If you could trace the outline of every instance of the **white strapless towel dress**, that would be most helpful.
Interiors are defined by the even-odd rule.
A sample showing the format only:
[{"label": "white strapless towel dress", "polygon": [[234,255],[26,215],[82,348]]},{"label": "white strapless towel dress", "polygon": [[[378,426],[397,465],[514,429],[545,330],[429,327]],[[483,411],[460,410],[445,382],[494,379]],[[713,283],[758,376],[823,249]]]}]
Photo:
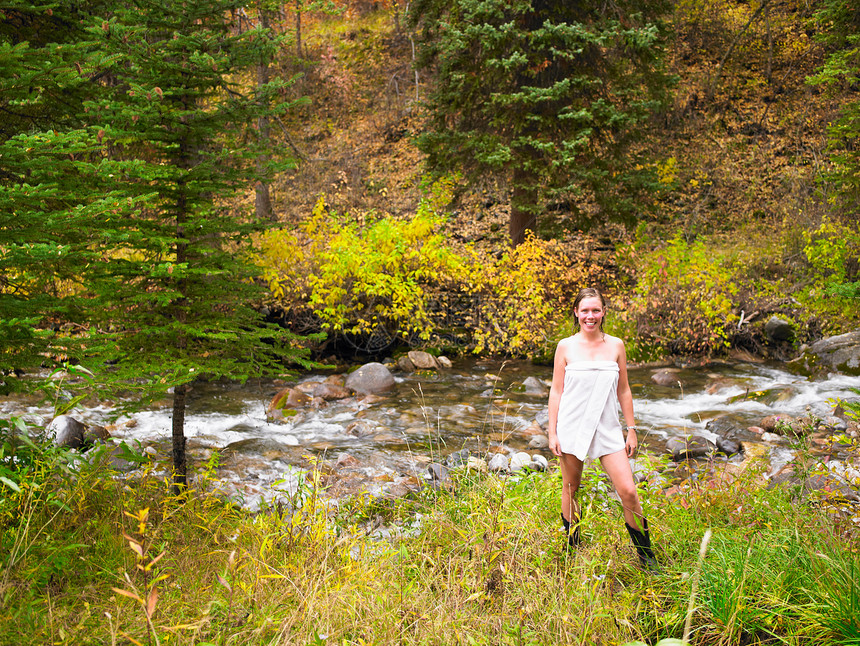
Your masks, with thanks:
[{"label": "white strapless towel dress", "polygon": [[617,388],[619,376],[619,367],[615,361],[608,360],[573,361],[565,367],[564,385],[559,405],[557,425],[557,434],[561,451],[575,456],[583,462],[587,456],[595,459],[624,449],[625,445],[618,412]]}]

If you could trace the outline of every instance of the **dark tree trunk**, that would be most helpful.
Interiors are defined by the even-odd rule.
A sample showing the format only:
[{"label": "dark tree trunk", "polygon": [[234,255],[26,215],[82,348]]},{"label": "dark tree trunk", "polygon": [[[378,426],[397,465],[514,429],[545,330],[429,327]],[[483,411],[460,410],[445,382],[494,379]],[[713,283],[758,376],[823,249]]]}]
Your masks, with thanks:
[{"label": "dark tree trunk", "polygon": [[298,58],[302,58],[301,28],[302,0],[296,0],[296,49]]},{"label": "dark tree trunk", "polygon": [[517,168],[514,172],[512,193],[510,203],[509,234],[512,248],[525,241],[527,232],[535,230],[537,221],[536,211],[537,201],[537,193],[535,179],[529,174]]},{"label": "dark tree trunk", "polygon": [[[174,472],[173,491],[177,495],[184,491],[187,485],[186,441],[184,433],[185,410],[187,386],[183,384],[174,387],[172,430],[172,448]],[[176,244],[175,249],[176,265],[181,266],[188,262],[189,244],[185,229],[188,219],[188,204],[185,174],[177,180],[177,191]],[[180,296],[172,302],[174,319],[184,324],[187,320],[188,286],[186,278],[181,276],[175,283],[176,290]],[[193,167],[195,154],[190,143],[184,141],[180,144],[178,165],[184,171],[188,171]],[[175,345],[178,353],[183,356],[187,347],[187,337],[180,332],[176,338]],[[185,97],[183,101],[184,106],[187,110],[194,102],[193,98]]]},{"label": "dark tree trunk", "polygon": [[184,430],[187,386],[183,384],[175,386],[173,400],[172,439],[172,452],[174,473],[173,482],[173,493],[177,495],[181,494],[187,486],[186,440]]},{"label": "dark tree trunk", "polygon": [[[255,209],[258,219],[275,219],[272,204],[270,188],[266,182],[258,181],[255,190]],[[257,122],[259,140],[263,142],[268,142],[270,138],[270,123],[268,117],[261,116]],[[257,67],[257,84],[259,89],[269,82],[270,78],[268,62],[261,62]],[[269,160],[269,155],[261,154],[257,159],[257,170],[261,175]],[[268,12],[260,10],[261,27],[268,29],[270,25]]]}]

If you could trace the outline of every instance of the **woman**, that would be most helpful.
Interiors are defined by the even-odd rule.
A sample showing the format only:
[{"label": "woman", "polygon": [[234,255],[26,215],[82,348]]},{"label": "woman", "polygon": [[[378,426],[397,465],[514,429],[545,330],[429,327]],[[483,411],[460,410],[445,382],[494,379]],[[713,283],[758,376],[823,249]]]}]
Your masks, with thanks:
[{"label": "woman", "polygon": [[[657,564],[651,547],[647,521],[644,517],[628,459],[635,453],[637,442],[633,412],[632,394],[628,381],[624,341],[603,332],[603,323],[606,310],[604,298],[598,290],[586,287],[580,291],[574,302],[574,313],[579,329],[573,336],[563,339],[556,349],[552,386],[549,397],[549,449],[560,458],[563,483],[561,502],[561,514],[569,546],[579,546],[581,513],[576,494],[580,485],[584,460],[589,456],[600,460],[621,500],[626,526],[643,566],[653,567]],[[625,442],[618,416],[616,402],[620,403],[627,433]]]}]

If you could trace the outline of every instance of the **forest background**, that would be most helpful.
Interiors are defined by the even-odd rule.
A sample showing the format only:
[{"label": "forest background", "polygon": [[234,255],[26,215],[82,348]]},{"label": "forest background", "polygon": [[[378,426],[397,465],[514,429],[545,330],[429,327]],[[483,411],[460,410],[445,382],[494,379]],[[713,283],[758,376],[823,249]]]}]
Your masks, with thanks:
[{"label": "forest background", "polygon": [[[14,445],[21,420],[2,420],[5,564],[0,581],[7,631],[19,643],[63,642],[92,635],[95,642],[325,643],[330,633],[344,643],[541,643],[548,633],[556,643],[685,636],[686,599],[695,595],[695,543],[709,524],[726,524],[720,558],[704,576],[710,606],[696,617],[699,643],[857,641],[856,555],[842,543],[852,527],[750,481],[691,486],[682,509],[656,494],[645,502],[663,518],[669,575],[653,586],[617,565],[617,544],[599,542],[568,579],[568,557],[548,555],[554,475],[506,489],[484,481],[450,499],[427,492],[420,507],[442,525],[376,560],[359,524],[414,512],[360,499],[345,505],[333,528],[310,480],[289,509],[249,518],[215,497],[184,497],[183,425],[185,385],[198,378],[275,376],[333,354],[381,355],[410,347],[545,359],[569,328],[572,298],[583,284],[602,286],[611,301],[610,331],[626,338],[631,359],[792,356],[802,343],[857,328],[860,242],[857,221],[860,115],[860,11],[846,1],[545,3],[543,16],[527,2],[310,3],[164,2],[25,3],[0,2],[0,282],[3,390],[27,386],[26,370],[61,368],[63,383],[137,400],[174,388],[174,498],[155,476],[132,489],[92,472],[62,470],[54,454]],[[794,328],[789,343],[773,343],[763,328],[773,314]],[[596,612],[567,614],[570,602]],[[63,400],[60,413],[90,393]]]},{"label": "forest background", "polygon": [[[446,15],[446,4],[220,7],[234,16],[221,29],[252,37],[255,29],[275,27],[244,60],[219,61],[186,97],[170,89],[169,57],[145,70],[129,68],[121,59],[143,61],[158,47],[130,51],[127,34],[111,38],[117,19],[85,25],[102,7],[62,17],[59,7],[9,4],[4,25],[5,80],[3,278],[4,370],[20,369],[52,343],[58,355],[87,335],[87,354],[105,355],[92,344],[111,326],[134,331],[129,348],[146,341],[154,361],[134,368],[141,375],[164,363],[154,348],[174,348],[177,316],[205,318],[228,307],[219,280],[248,287],[242,275],[262,277],[269,294],[243,290],[230,307],[251,305],[296,333],[327,332],[317,351],[380,353],[417,345],[441,350],[545,357],[569,328],[571,300],[582,284],[600,285],[612,301],[611,331],[628,339],[633,360],[670,355],[722,355],[732,348],[760,355],[790,356],[792,348],[772,348],[763,328],[770,315],[779,314],[794,326],[793,346],[856,327],[858,307],[856,12],[848,3],[819,3],[645,3],[588,15],[589,35],[562,35],[582,60],[550,65],[553,42],[532,25],[513,37],[496,27],[496,50],[472,41],[472,69],[444,47],[465,48],[466,29],[442,38],[432,25],[487,21],[468,2]],[[188,265],[183,219],[194,214],[210,231],[193,242],[224,237]],[[195,301],[170,292],[200,271],[207,273]],[[193,194],[182,195],[185,178],[155,176],[167,166],[191,172]],[[189,138],[182,134],[188,116],[208,114]],[[536,50],[522,61],[504,61],[528,41]],[[522,86],[556,94],[521,97]],[[226,98],[221,115],[201,109]],[[228,272],[221,265],[230,254],[240,262]],[[216,149],[210,146],[214,128],[223,135]],[[192,267],[201,258],[220,269]],[[190,18],[175,12],[173,28]],[[168,334],[153,342],[153,326]],[[250,244],[251,255],[232,253]],[[453,101],[471,95],[474,105]]]}]

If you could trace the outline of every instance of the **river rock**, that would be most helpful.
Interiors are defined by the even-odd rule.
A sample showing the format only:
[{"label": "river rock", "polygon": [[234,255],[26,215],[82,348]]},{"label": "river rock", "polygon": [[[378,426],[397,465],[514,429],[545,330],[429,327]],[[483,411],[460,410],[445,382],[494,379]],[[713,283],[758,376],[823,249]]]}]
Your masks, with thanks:
[{"label": "river rock", "polygon": [[854,486],[860,486],[860,470],[851,465],[839,460],[830,460],[826,465],[830,471]]},{"label": "river rock", "polygon": [[731,436],[739,433],[745,430],[745,425],[742,421],[737,420],[731,415],[720,415],[707,422],[706,427],[707,430],[719,436]]},{"label": "river rock", "polygon": [[449,469],[444,465],[437,463],[432,463],[428,465],[427,470],[431,480],[437,482],[441,482],[447,480],[449,475]]},{"label": "river rock", "polygon": [[651,375],[651,380],[658,385],[663,386],[676,386],[679,381],[678,375],[680,371],[674,368],[666,368],[657,371]]},{"label": "river rock", "polygon": [[486,461],[480,458],[474,456],[470,456],[467,461],[466,466],[467,470],[472,470],[476,471],[480,473],[487,473],[488,470],[488,466]]},{"label": "river rock", "polygon": [[789,415],[770,415],[765,417],[760,421],[759,426],[766,433],[776,433],[782,435],[788,434],[791,435],[797,435],[796,429],[800,429],[802,425],[802,420]]},{"label": "river rock", "polygon": [[384,498],[389,499],[389,500],[403,498],[409,495],[413,491],[406,484],[400,483],[394,483],[384,489]]},{"label": "river rock", "polygon": [[765,325],[765,333],[769,340],[776,343],[788,342],[794,339],[795,333],[792,322],[777,316],[772,316]]},{"label": "river rock", "polygon": [[[772,420],[767,418],[763,419],[761,425],[766,431],[788,437],[801,437],[809,434],[815,430],[811,420],[805,417],[801,418],[797,418],[786,415],[781,415]],[[769,425],[764,425],[766,421]]]},{"label": "river rock", "polygon": [[397,366],[402,372],[410,373],[415,371],[415,366],[412,362],[407,355],[403,355],[398,358],[397,362]]},{"label": "river rock", "polygon": [[501,453],[497,453],[489,460],[488,469],[493,472],[500,473],[505,473],[509,471],[510,460],[507,455]]},{"label": "river rock", "polygon": [[351,396],[351,391],[343,386],[335,384],[323,382],[316,385],[316,386],[312,393],[314,398],[321,398],[326,401],[329,401],[343,399]]},{"label": "river rock", "polygon": [[106,443],[111,437],[109,431],[103,426],[93,424],[95,425],[87,425],[83,440],[85,445],[92,445],[98,443]]},{"label": "river rock", "polygon": [[275,411],[283,409],[293,409],[310,403],[312,399],[308,394],[292,388],[284,388],[275,395],[271,401],[266,413],[272,413]]},{"label": "river rock", "polygon": [[850,408],[845,404],[853,404],[855,407],[860,405],[860,398],[854,397],[850,398],[845,398],[841,400],[834,406],[833,415],[847,422],[852,419],[849,415]]},{"label": "river rock", "polygon": [[307,393],[295,389],[291,389],[287,396],[284,406],[284,408],[297,408],[308,405],[312,402],[312,397]]},{"label": "river rock", "polygon": [[533,376],[531,376],[526,378],[523,382],[524,389],[526,394],[544,397],[548,396],[549,389],[542,381]]},{"label": "river rock", "polygon": [[345,387],[363,395],[373,394],[389,390],[394,386],[395,382],[393,377],[388,369],[383,364],[376,362],[372,362],[362,366],[353,372],[346,378]]},{"label": "river rock", "polygon": [[467,464],[470,456],[470,453],[468,449],[462,449],[448,455],[445,460],[445,465],[450,469],[461,467]]},{"label": "river rock", "polygon": [[532,461],[532,456],[525,452],[518,452],[510,459],[510,468],[512,472],[517,472],[531,465]]},{"label": "river rock", "polygon": [[725,454],[730,455],[740,452],[742,449],[741,441],[749,440],[754,437],[747,429],[745,424],[730,415],[721,415],[709,421],[706,425],[706,429],[718,436],[716,443],[717,449]]},{"label": "river rock", "polygon": [[84,444],[84,439],[86,431],[86,426],[75,418],[67,415],[60,415],[53,419],[46,429],[49,436],[53,438],[54,445],[58,447],[74,449],[79,448]]},{"label": "river rock", "polygon": [[345,432],[350,435],[357,437],[366,437],[373,434],[375,431],[375,425],[368,420],[361,419],[350,422],[345,428]]},{"label": "river rock", "polygon": [[435,370],[438,366],[435,358],[430,354],[426,352],[417,350],[412,350],[408,352],[408,358],[417,369],[424,370]]},{"label": "river rock", "polygon": [[135,452],[126,443],[122,442],[120,444],[114,445],[106,445],[103,449],[100,447],[93,450],[106,450],[107,462],[111,469],[124,473],[128,473],[138,469],[144,461],[143,456]]},{"label": "river rock", "polygon": [[449,369],[453,367],[452,361],[448,357],[444,356],[440,356],[435,359],[437,363],[440,368]]},{"label": "river rock", "polygon": [[339,468],[347,468],[356,467],[360,464],[357,458],[348,453],[343,452],[339,454],[336,459],[335,465]]},{"label": "river rock", "polygon": [[721,391],[732,387],[736,385],[736,380],[720,375],[709,375],[709,381],[705,387],[705,392],[710,395],[716,394]]},{"label": "river rock", "polygon": [[524,437],[532,437],[546,434],[543,428],[535,421],[528,425],[517,429],[518,434]]},{"label": "river rock", "polygon": [[232,453],[243,454],[241,455],[258,454],[270,459],[278,458],[290,453],[290,446],[294,446],[299,443],[295,439],[292,445],[270,438],[248,438],[229,443],[224,449],[225,455]]},{"label": "river rock", "polygon": [[548,436],[541,434],[541,435],[533,435],[529,442],[528,447],[532,449],[547,449],[549,444],[548,441]]},{"label": "river rock", "polygon": [[805,499],[811,491],[824,491],[828,496],[856,502],[860,501],[860,496],[857,491],[848,484],[840,477],[832,473],[816,473],[805,476],[797,471],[792,463],[789,463],[772,477],[768,486],[769,490],[778,486],[793,486],[801,497]]},{"label": "river rock", "polygon": [[713,451],[715,446],[710,440],[703,436],[699,435],[691,435],[683,437],[672,437],[666,443],[667,450],[672,453],[674,460],[693,459],[704,457]]},{"label": "river rock", "polygon": [[742,444],[738,439],[722,437],[718,437],[716,441],[717,450],[727,455],[733,455],[740,452],[742,449]]},{"label": "river rock", "polygon": [[536,414],[535,420],[540,427],[544,429],[548,428],[549,416],[548,406]]},{"label": "river rock", "polygon": [[344,386],[345,380],[344,375],[340,374],[334,374],[330,375],[324,379],[324,383],[330,384],[338,386]]},{"label": "river rock", "polygon": [[769,443],[783,443],[783,436],[772,432],[764,432],[761,436],[761,441]]},{"label": "river rock", "polygon": [[537,454],[532,457],[531,468],[536,471],[545,472],[548,468],[548,460],[542,455]]},{"label": "river rock", "polygon": [[294,390],[311,396],[315,389],[320,386],[323,382],[320,380],[310,380],[298,383],[294,388]]},{"label": "river rock", "polygon": [[821,420],[821,424],[829,431],[834,432],[845,432],[848,428],[847,421],[837,416],[827,416]]},{"label": "river rock", "polygon": [[824,338],[811,345],[809,351],[820,363],[832,369],[853,375],[860,375],[860,330],[845,334]]},{"label": "river rock", "polygon": [[634,480],[638,484],[644,482],[648,479],[651,469],[650,465],[641,460],[629,459],[631,470]]}]

